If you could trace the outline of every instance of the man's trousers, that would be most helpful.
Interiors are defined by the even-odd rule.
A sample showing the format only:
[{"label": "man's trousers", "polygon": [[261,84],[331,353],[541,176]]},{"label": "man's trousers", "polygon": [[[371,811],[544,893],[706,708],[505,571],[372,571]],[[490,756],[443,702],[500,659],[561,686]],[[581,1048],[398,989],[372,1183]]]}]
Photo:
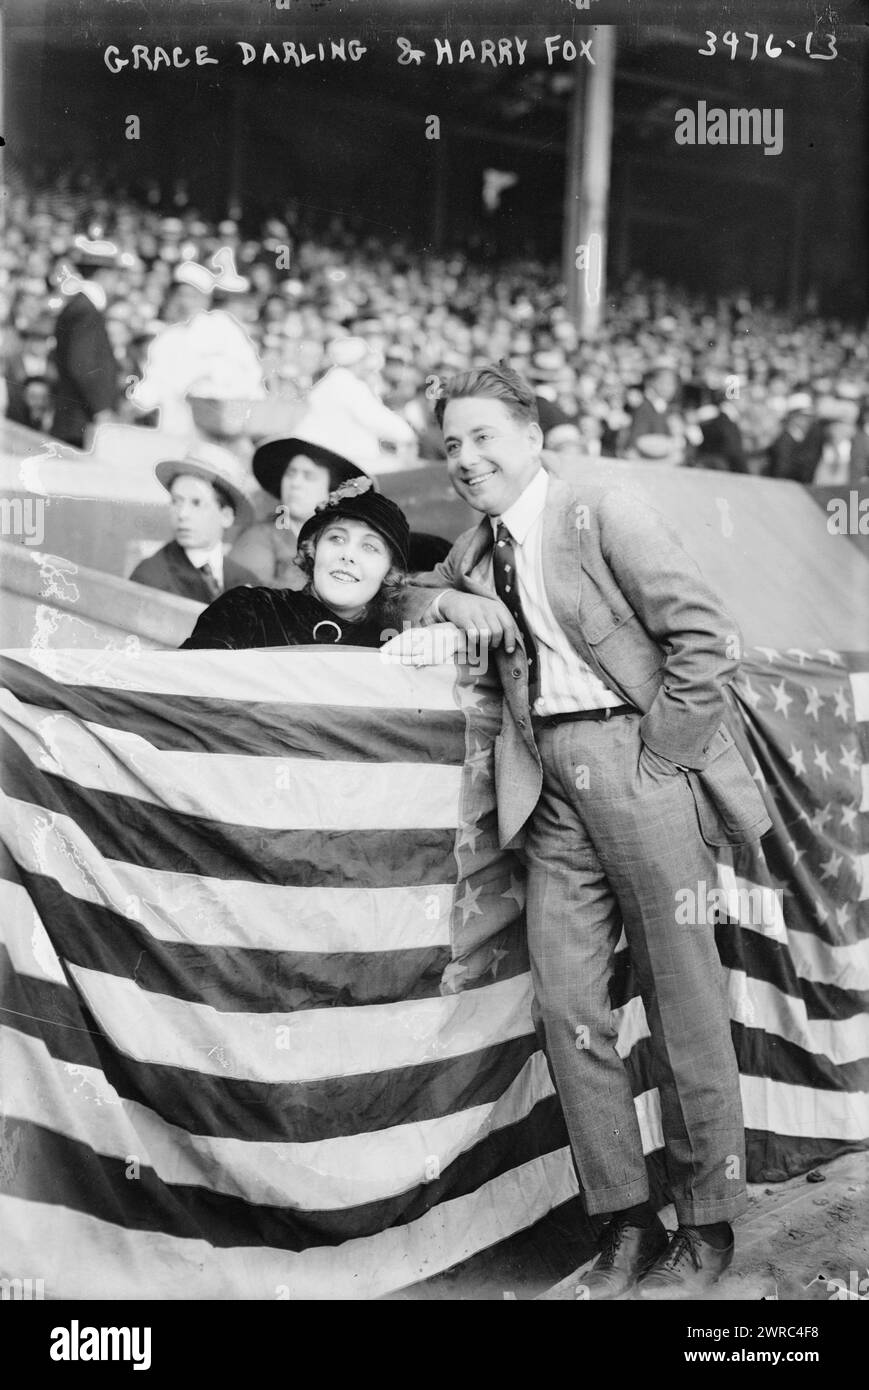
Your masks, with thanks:
[{"label": "man's trousers", "polygon": [[574,1158],[589,1213],[615,1212],[647,1199],[648,1186],[639,1126],[626,1070],[615,1049],[617,1033],[611,1010],[610,985],[614,954],[623,924],[646,1011],[655,1083],[659,1093],[667,1172],[679,1222],[694,1225],[733,1219],[746,1209],[744,1135],[737,1066],[732,1044],[724,975],[702,897],[695,924],[682,924],[686,889],[698,897],[718,885],[715,860],[701,836],[688,776],[641,744],[638,713],[603,721],[564,722],[536,733],[544,774],[543,791],[531,820],[526,845],[528,868],[528,936],[533,980],[550,1064],[567,1123]]}]

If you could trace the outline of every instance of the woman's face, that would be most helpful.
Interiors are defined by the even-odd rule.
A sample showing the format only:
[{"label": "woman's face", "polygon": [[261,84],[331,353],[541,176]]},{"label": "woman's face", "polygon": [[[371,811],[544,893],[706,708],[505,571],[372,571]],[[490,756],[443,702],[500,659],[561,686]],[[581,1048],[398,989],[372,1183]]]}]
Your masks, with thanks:
[{"label": "woman's face", "polygon": [[311,516],[317,506],[326,500],[329,493],[330,474],[328,468],[315,462],[305,455],[297,455],[287,466],[281,479],[281,502],[286,508],[291,520],[301,523]]},{"label": "woman's face", "polygon": [[339,517],[323,529],[316,542],[313,581],[314,592],[334,611],[350,619],[356,616],[377,594],[392,563],[389,546],[382,536],[364,521]]}]

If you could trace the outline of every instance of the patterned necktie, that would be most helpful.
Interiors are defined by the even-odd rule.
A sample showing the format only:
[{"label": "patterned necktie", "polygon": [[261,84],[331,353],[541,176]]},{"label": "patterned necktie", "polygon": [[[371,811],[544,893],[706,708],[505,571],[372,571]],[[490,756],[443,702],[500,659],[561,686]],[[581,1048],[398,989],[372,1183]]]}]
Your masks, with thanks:
[{"label": "patterned necktie", "polygon": [[529,628],[521,604],[515,566],[515,554],[512,536],[504,523],[499,521],[493,553],[493,576],[496,593],[511,613],[523,640],[528,666],[529,700],[532,705],[539,692],[539,667],[537,647]]},{"label": "patterned necktie", "polygon": [[221,592],[221,587],[218,582],[210,563],[207,562],[199,567],[199,571],[206,585],[211,600],[217,599]]}]

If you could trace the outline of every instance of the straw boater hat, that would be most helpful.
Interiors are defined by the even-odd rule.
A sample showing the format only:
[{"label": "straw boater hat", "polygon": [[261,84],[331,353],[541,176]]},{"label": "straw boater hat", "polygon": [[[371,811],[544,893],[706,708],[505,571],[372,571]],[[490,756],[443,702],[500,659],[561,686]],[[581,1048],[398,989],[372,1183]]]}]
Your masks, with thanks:
[{"label": "straw boater hat", "polygon": [[215,284],[215,275],[206,267],[193,261],[183,261],[176,268],[173,274],[173,279],[176,283],[188,285],[205,295],[210,295],[213,291]]},{"label": "straw boater hat", "polygon": [[234,501],[236,521],[244,528],[254,520],[254,509],[249,494],[249,484],[234,456],[219,446],[205,441],[196,441],[184,456],[158,462],[155,467],[156,476],[168,493],[175,478],[182,475],[195,476],[219,485]]},{"label": "straw boater hat", "polygon": [[253,455],[252,466],[254,476],[263,488],[277,498],[281,496],[281,480],[288,464],[297,456],[304,455],[316,463],[328,468],[334,486],[350,478],[368,476],[363,469],[347,458],[341,451],[342,444],[339,435],[322,417],[307,414],[297,423],[295,435],[289,437],[277,436],[267,439],[260,444]]},{"label": "straw boater hat", "polygon": [[79,269],[87,267],[106,268],[130,268],[134,263],[134,258],[128,253],[120,253],[115,243],[104,239],[91,239],[83,235],[77,235],[74,239],[70,255],[73,265]]}]

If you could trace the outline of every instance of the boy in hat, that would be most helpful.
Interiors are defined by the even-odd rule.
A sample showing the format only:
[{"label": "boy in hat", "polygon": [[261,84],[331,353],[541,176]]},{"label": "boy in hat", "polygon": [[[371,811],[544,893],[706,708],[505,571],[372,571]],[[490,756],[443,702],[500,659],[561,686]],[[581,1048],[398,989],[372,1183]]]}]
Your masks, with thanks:
[{"label": "boy in hat", "polygon": [[83,236],[76,236],[72,259],[76,271],[75,292],[70,295],[56,321],[54,362],[57,375],[56,404],[53,426],[54,437],[78,448],[83,447],[87,428],[112,419],[119,394],[118,367],[106,329],[105,314],[109,296],[117,285],[120,260],[116,246],[109,241],[92,241]]},{"label": "boy in hat", "polygon": [[203,443],[182,459],[162,461],[156,465],[155,473],[170,495],[170,510],[174,539],[136,567],[130,577],[133,581],[208,604],[222,593],[236,586],[256,584],[256,576],[223,554],[224,535],[236,520],[246,523],[253,517],[253,509],[233,458],[220,448]]},{"label": "boy in hat", "polygon": [[295,436],[273,438],[263,441],[255,451],[251,464],[258,484],[279,501],[274,517],[254,524],[239,536],[231,552],[232,560],[254,572],[260,583],[274,587],[301,588],[305,578],[295,561],[301,526],[339,485],[350,478],[366,476],[364,471],[339,452],[338,442],[325,426],[305,417],[299,422]]},{"label": "boy in hat", "polygon": [[380,647],[395,628],[408,559],[410,533],[406,517],[394,502],[376,492],[369,476],[357,476],[342,483],[302,526],[299,535],[299,562],[306,581],[301,591],[264,588],[236,589],[217,600],[200,617],[184,648],[244,648],[318,644]]}]

